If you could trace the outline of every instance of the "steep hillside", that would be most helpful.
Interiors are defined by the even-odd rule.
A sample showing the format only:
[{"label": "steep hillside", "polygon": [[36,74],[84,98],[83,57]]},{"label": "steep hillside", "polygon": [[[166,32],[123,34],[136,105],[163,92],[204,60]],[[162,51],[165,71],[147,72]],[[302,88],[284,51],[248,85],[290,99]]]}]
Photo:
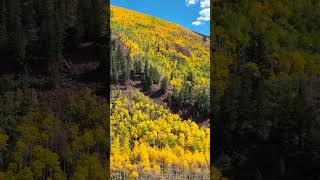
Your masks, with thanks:
[{"label": "steep hillside", "polygon": [[170,77],[171,73],[175,74],[170,83],[179,88],[182,86],[183,77],[187,76],[190,69],[194,74],[196,83],[199,85],[209,85],[209,53],[209,46],[210,42],[209,38],[202,36],[184,28],[182,26],[165,21],[155,17],[139,13],[118,7],[112,6],[111,9],[111,22],[112,34],[118,37],[124,43],[126,48],[130,51],[130,59],[135,60],[141,58],[150,58],[152,64],[157,65],[165,75],[165,76]]},{"label": "steep hillside", "polygon": [[111,140],[111,179],[133,178],[146,179],[188,179],[209,179],[210,145],[210,128],[197,125],[197,119],[209,119],[209,38],[186,29],[180,26],[154,17],[118,7],[111,6],[111,29],[112,33],[111,54],[111,78],[112,86],[110,110]]},{"label": "steep hillside", "polygon": [[106,83],[105,79],[108,49],[106,45],[107,39],[105,32],[106,6],[103,1],[89,0],[2,0],[0,4],[0,130],[0,180],[14,179],[18,180],[25,179],[53,179],[57,180],[78,179],[109,179],[108,162],[107,115]]},{"label": "steep hillside", "polygon": [[110,106],[111,112],[110,120],[111,132],[111,176],[114,177],[120,176],[125,177],[129,176],[134,177],[139,176],[139,178],[150,178],[161,177],[167,179],[173,176],[183,178],[189,177],[192,178],[208,179],[209,175],[210,149],[210,132],[209,128],[200,128],[195,122],[182,120],[178,115],[170,113],[170,111],[157,104],[152,100],[143,95],[141,92],[135,91],[126,94],[121,91],[114,90],[111,95],[112,98]]},{"label": "steep hillside", "polygon": [[320,45],[320,2],[312,0],[248,0],[244,1],[224,0],[214,2],[213,19],[213,58],[211,82],[215,93],[213,99],[215,100],[214,109],[215,133],[213,157],[213,163],[223,174],[231,179],[288,179],[292,180],[307,179],[316,179],[320,177],[320,162],[319,105]]},{"label": "steep hillside", "polygon": [[[198,119],[208,119],[208,111],[200,112],[199,109],[209,109],[209,106],[202,108],[202,104],[209,105],[209,78],[210,64],[209,51],[210,41],[208,37],[200,35],[181,26],[161,19],[119,7],[111,6],[111,29],[113,38],[121,44],[120,48],[127,53],[129,61],[128,68],[135,75],[145,74],[150,72],[142,68],[150,65],[151,71],[157,71],[150,74],[157,74],[153,78],[153,85],[161,83],[163,78],[169,84],[168,91],[170,99],[166,99],[171,109],[177,112],[184,107],[189,107],[196,111],[186,110],[180,113],[186,117],[190,117]],[[111,69],[111,78],[115,77],[113,67]],[[137,67],[141,67],[139,72]],[[122,76],[118,74],[115,76]],[[206,99],[208,101],[202,102]]]}]

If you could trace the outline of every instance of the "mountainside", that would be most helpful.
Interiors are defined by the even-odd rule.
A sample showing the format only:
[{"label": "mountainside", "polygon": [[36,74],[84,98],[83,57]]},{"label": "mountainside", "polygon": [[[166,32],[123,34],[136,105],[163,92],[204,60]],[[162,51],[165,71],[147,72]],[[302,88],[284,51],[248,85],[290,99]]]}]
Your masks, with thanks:
[{"label": "mountainside", "polygon": [[209,49],[210,39],[202,36],[180,26],[157,18],[118,7],[112,6],[111,9],[111,23],[113,35],[117,36],[123,42],[125,46],[130,52],[130,59],[135,60],[145,57],[151,59],[150,63],[156,65],[168,78],[173,72],[174,76],[170,83],[178,88],[182,86],[183,77],[187,76],[189,71],[193,71],[196,85],[209,85],[209,56],[210,54]]},{"label": "mountainside", "polygon": [[213,59],[211,80],[214,93],[212,97],[215,101],[213,105],[215,127],[211,127],[215,133],[213,157],[213,164],[221,171],[223,175],[231,179],[288,179],[292,180],[307,179],[318,179],[320,175],[320,156],[319,152],[320,142],[319,100],[320,50],[320,2],[313,0],[248,0],[242,1],[225,0],[214,2],[212,31]]},{"label": "mountainside", "polygon": [[111,5],[111,23],[112,45],[111,54],[111,77],[112,87],[110,108],[111,112],[110,122],[111,130],[111,178],[132,178],[153,179],[160,178],[169,179],[174,178],[209,179],[210,145],[210,128],[202,127],[197,123],[209,118],[209,38],[195,33],[180,26],[154,17]]},{"label": "mountainside", "polygon": [[[111,25],[112,37],[121,43],[119,47],[125,51],[125,58],[129,59],[128,68],[135,71],[138,75],[147,62],[150,67],[153,80],[157,85],[163,78],[168,84],[168,92],[170,98],[166,100],[170,107],[177,112],[187,106],[191,108],[179,113],[185,117],[190,117],[204,120],[208,119],[208,111],[204,112],[197,111],[200,109],[209,109],[209,98],[210,52],[210,39],[206,37],[193,32],[179,25],[154,17],[119,7],[111,6]],[[111,79],[117,79],[113,76],[120,76],[115,74],[111,66]],[[196,109],[192,112],[190,109]],[[150,90],[147,86],[146,90]],[[203,103],[206,107],[202,107]]]},{"label": "mountainside", "polygon": [[177,114],[172,114],[169,110],[164,108],[145,96],[140,92],[134,91],[127,94],[114,90],[110,96],[112,97],[110,106],[111,112],[110,120],[111,132],[111,177],[121,176],[125,177],[127,176],[143,178],[151,178],[162,177],[168,179],[174,176],[177,178],[192,178],[209,179],[210,145],[210,132],[209,128],[200,128],[195,122],[182,120]]},{"label": "mountainside", "polygon": [[43,179],[65,180],[70,179],[108,179],[109,175],[108,157],[107,114],[108,103],[106,97],[107,87],[106,74],[109,60],[107,56],[108,52],[105,20],[107,16],[105,1],[84,0],[1,0],[0,5],[0,123],[0,180]]}]

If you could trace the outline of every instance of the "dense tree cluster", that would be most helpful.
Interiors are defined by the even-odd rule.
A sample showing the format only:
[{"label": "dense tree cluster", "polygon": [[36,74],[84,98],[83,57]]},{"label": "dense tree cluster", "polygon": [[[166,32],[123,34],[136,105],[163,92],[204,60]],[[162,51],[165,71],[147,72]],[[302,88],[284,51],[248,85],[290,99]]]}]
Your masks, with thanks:
[{"label": "dense tree cluster", "polygon": [[147,56],[140,60],[131,61],[129,56],[124,53],[124,49],[120,44],[120,42],[114,39],[113,39],[111,43],[111,66],[110,70],[111,82],[114,84],[125,84],[129,81],[130,77],[138,76],[142,75],[141,79],[143,82],[143,89],[146,91],[150,91],[153,84],[159,84],[160,82],[161,76],[158,69],[154,65],[150,65],[148,61],[151,61]]},{"label": "dense tree cluster", "polygon": [[[164,97],[168,96],[167,103],[171,108],[188,118],[193,117],[205,119],[209,118],[209,93],[208,80],[209,74],[208,63],[209,43],[204,41],[202,37],[177,25],[149,16],[117,7],[111,6],[111,28],[112,32],[110,77],[112,85],[110,109],[111,141],[111,179],[155,179],[159,178],[170,179],[209,179],[209,163],[210,133],[209,128],[200,127],[193,119],[183,120],[178,114],[174,114],[168,109],[145,96],[143,92],[151,97],[155,94]],[[139,87],[142,92],[138,92]]]},{"label": "dense tree cluster", "polygon": [[316,87],[319,82],[317,78],[319,74],[320,50],[319,52],[320,15],[319,2],[310,0],[244,0],[238,1],[224,0],[214,2],[212,38],[213,42],[213,59],[211,80],[214,94],[212,104],[215,116],[214,124],[215,138],[215,148],[213,152],[217,166],[221,168],[226,176],[234,177],[240,179],[307,179],[319,177],[319,161],[318,147],[320,147],[318,131],[319,123],[317,101],[319,93]]},{"label": "dense tree cluster", "polygon": [[170,97],[169,103],[170,107],[181,114],[187,117],[190,116],[198,119],[199,122],[204,119],[205,121],[208,117],[209,119],[210,111],[210,96],[209,87],[202,87],[200,88],[195,86],[195,82],[193,78],[193,72],[189,72],[189,73],[184,80],[182,86],[180,90],[178,90],[174,88],[173,91],[172,97]]},{"label": "dense tree cluster", "polygon": [[57,69],[56,65],[62,60],[63,51],[71,47],[76,48],[81,41],[93,40],[97,40],[105,30],[106,6],[103,1],[91,0],[79,0],[75,1],[67,0],[30,0],[26,1],[18,0],[3,0],[0,4],[0,45],[1,49],[0,51],[3,63],[9,64],[16,69],[26,69],[35,64],[44,65],[51,73]]},{"label": "dense tree cluster", "polygon": [[[207,120],[209,116],[209,41],[204,41],[202,36],[186,29],[180,26],[157,18],[132,11],[119,7],[111,6],[111,24],[112,36],[122,43],[115,43],[113,50],[114,50],[111,71],[111,77],[113,77],[113,82],[117,82],[121,79],[123,83],[128,80],[127,76],[129,71],[132,76],[138,75],[142,75],[143,89],[147,92],[152,91],[152,86],[160,84],[162,93],[166,93],[170,94],[170,99],[168,103],[172,109],[178,112],[186,106],[191,107],[180,112],[183,116],[201,120]],[[128,56],[120,55],[124,50],[128,51]],[[203,105],[198,102],[205,100]],[[188,79],[191,73],[192,71],[192,78]],[[199,108],[202,108],[201,113]]]},{"label": "dense tree cluster", "polygon": [[0,28],[0,43],[1,49],[2,61],[6,60],[6,58],[10,58],[10,61],[16,66],[21,66],[24,64],[25,56],[25,45],[26,47],[25,36],[23,30],[22,17],[21,19],[22,13],[21,4],[20,0],[5,0],[1,1],[0,8],[1,17],[0,23],[1,21]]},{"label": "dense tree cluster", "polygon": [[170,178],[177,177],[208,179],[210,155],[209,156],[210,140],[210,132],[209,128],[202,128],[190,120],[182,120],[177,114],[173,114],[167,109],[159,105],[138,91],[134,91],[127,95],[118,89],[111,92],[111,101],[110,105],[111,113],[110,119],[111,133],[111,177],[116,178],[134,177],[149,178],[155,177]]},{"label": "dense tree cluster", "polygon": [[101,74],[98,68],[99,64],[104,73],[103,78],[107,79],[108,61],[108,47],[106,31],[107,8],[106,1],[94,0],[1,0],[0,5],[0,110],[0,179],[22,180],[43,179],[72,179],[76,180],[87,179],[108,179],[108,151],[107,111],[108,107],[105,98],[96,95],[96,85],[91,90],[83,88],[83,84],[88,85],[89,83],[74,79],[74,72],[66,72],[66,68],[71,71],[76,69],[69,58],[70,56],[77,61],[79,49],[87,49],[99,52],[85,59],[95,58],[95,66],[94,73]]},{"label": "dense tree cluster", "polygon": [[96,179],[106,179],[107,175],[106,166],[106,152],[107,136],[104,126],[106,126],[106,111],[107,105],[99,98],[93,95],[89,89],[85,90],[79,95],[70,97],[59,102],[44,100],[33,90],[19,90],[1,91],[0,96],[0,112],[1,116],[0,121],[0,179],[54,179],[81,179],[85,178]]}]

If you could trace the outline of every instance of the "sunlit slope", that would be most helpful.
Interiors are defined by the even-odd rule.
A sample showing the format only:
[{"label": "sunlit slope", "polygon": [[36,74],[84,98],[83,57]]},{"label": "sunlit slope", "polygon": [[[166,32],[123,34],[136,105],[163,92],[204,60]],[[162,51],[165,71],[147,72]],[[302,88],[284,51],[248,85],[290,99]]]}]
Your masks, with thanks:
[{"label": "sunlit slope", "polygon": [[119,7],[111,6],[111,25],[112,35],[115,36],[123,42],[125,46],[130,52],[131,60],[144,59],[148,59],[152,64],[157,66],[164,75],[170,78],[170,84],[179,89],[181,86],[184,78],[192,70],[197,87],[209,86],[209,68],[210,54],[209,49],[210,42],[209,37],[205,37],[191,31],[179,25],[154,17]]},{"label": "sunlit slope", "polygon": [[[210,149],[210,132],[209,128],[201,128],[194,122],[190,120],[183,120],[177,115],[172,113],[167,109],[159,105],[139,91],[133,91],[129,93],[125,93],[119,90],[113,90],[111,96],[111,101],[110,106],[111,114],[110,118],[111,134],[111,171],[112,176],[129,176],[134,177],[138,176],[142,178],[150,177],[162,177],[166,179],[170,176],[195,178],[208,179],[209,175]],[[176,171],[176,175],[171,173]]]}]

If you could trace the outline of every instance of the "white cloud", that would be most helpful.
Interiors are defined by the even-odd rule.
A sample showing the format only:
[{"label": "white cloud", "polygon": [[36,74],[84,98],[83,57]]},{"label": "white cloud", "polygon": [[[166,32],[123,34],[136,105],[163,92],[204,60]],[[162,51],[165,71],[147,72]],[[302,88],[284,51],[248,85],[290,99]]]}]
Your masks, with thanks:
[{"label": "white cloud", "polygon": [[198,21],[210,21],[210,8],[206,8],[202,9],[199,13],[200,17],[197,18]]},{"label": "white cloud", "polygon": [[186,0],[186,2],[187,6],[196,4],[197,2],[197,0]]},{"label": "white cloud", "polygon": [[210,7],[210,0],[201,0],[200,5],[201,8],[206,8]]},{"label": "white cloud", "polygon": [[200,3],[200,7],[201,9],[199,13],[200,16],[198,17],[196,21],[192,22],[192,25],[198,26],[205,23],[205,21],[210,21],[210,0],[186,0],[186,2],[187,6],[194,5],[198,3],[199,1]]},{"label": "white cloud", "polygon": [[202,24],[204,23],[200,21],[195,21],[191,23],[193,24],[191,25],[198,26]]}]

